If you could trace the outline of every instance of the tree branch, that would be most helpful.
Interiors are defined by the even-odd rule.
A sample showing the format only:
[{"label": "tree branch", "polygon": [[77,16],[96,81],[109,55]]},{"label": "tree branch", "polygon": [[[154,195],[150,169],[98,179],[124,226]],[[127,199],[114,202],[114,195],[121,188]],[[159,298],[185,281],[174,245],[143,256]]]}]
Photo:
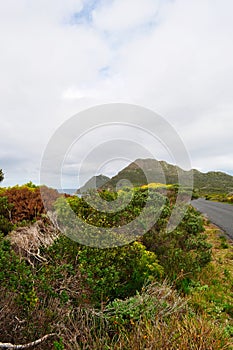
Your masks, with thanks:
[{"label": "tree branch", "polygon": [[44,341],[50,337],[56,335],[55,333],[50,333],[52,334],[48,334],[37,340],[29,343],[28,344],[20,345],[16,345],[9,343],[4,343],[0,342],[0,348],[3,349],[28,349],[28,348],[36,346]]}]

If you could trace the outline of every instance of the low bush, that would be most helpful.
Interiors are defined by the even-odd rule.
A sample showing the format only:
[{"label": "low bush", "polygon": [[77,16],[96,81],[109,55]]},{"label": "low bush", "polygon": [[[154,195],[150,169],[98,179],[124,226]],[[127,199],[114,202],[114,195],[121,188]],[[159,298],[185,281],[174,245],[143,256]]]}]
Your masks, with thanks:
[{"label": "low bush", "polygon": [[8,203],[8,198],[4,196],[2,197],[0,197],[0,232],[1,232],[5,235],[6,235],[13,229],[13,225],[10,221],[11,217],[11,211],[13,207],[13,205]]},{"label": "low bush", "polygon": [[86,281],[93,292],[93,300],[96,302],[104,302],[117,298],[124,298],[134,294],[136,291],[140,291],[146,280],[160,279],[163,273],[163,269],[159,264],[155,254],[146,250],[146,249],[140,242],[135,242],[125,246],[105,250],[87,247],[82,247],[78,255],[79,266],[80,270],[85,277]]},{"label": "low bush", "polygon": [[[200,270],[210,262],[211,258],[211,245],[206,240],[207,236],[203,233],[204,229],[203,225],[203,221],[199,214],[191,206],[187,210],[183,219],[176,229],[170,232],[166,229],[166,227],[168,220],[168,216],[162,217],[151,230],[146,233],[143,238],[143,242],[147,249],[154,252],[157,255],[159,262],[164,268],[165,275],[178,282],[179,287],[183,288],[184,285],[192,281]],[[187,282],[182,282],[184,280]]]},{"label": "low bush", "polygon": [[8,204],[8,219],[13,223],[18,223],[22,221],[32,221],[37,219],[41,217],[41,215],[46,213],[43,202],[41,196],[41,191],[43,191],[43,199],[46,203],[46,207],[49,208],[52,206],[55,201],[60,195],[56,190],[48,188],[44,186],[40,188],[30,183],[22,186],[16,186],[9,188],[2,188],[0,194],[0,198],[7,198]]}]

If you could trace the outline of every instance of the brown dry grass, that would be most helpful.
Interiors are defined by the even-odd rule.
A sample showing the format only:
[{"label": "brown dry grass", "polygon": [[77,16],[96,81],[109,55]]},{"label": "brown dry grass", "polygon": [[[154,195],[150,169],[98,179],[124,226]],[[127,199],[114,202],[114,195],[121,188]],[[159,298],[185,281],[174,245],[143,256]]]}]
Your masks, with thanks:
[{"label": "brown dry grass", "polygon": [[40,247],[46,247],[51,246],[58,237],[59,237],[60,233],[58,229],[52,224],[47,220],[39,220],[29,226],[19,227],[8,234],[7,238],[9,239],[14,250],[19,256],[26,258],[29,263],[33,265],[35,261],[42,262],[46,260],[40,255]]}]

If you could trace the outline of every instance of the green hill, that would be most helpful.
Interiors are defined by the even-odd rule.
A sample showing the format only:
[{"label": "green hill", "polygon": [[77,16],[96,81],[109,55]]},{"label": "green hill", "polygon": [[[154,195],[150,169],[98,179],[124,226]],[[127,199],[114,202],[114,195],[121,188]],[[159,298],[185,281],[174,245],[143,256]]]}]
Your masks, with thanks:
[{"label": "green hill", "polygon": [[218,193],[224,193],[226,194],[233,191],[233,176],[230,175],[219,171],[213,171],[205,173],[200,172],[197,170],[193,170],[194,182],[194,188],[198,189],[201,193],[211,194]]},{"label": "green hill", "polygon": [[[170,184],[174,184],[178,183],[178,172],[180,177],[183,181],[188,175],[193,176],[194,184],[194,189],[200,192],[200,194],[225,193],[233,192],[233,176],[229,175],[225,173],[212,171],[207,173],[203,173],[195,169],[186,171],[177,166],[168,163],[164,161],[160,161],[153,159],[137,159],[122,170],[115,176],[104,184],[102,188],[114,189],[119,181],[125,179],[131,182],[135,188],[135,186],[141,186],[151,182],[156,182]],[[142,169],[146,170],[147,179]]]},{"label": "green hill", "polygon": [[107,182],[111,179],[110,178],[101,174],[102,175],[94,176],[85,183],[84,186],[80,187],[76,192],[77,194],[82,193],[90,189],[96,188],[100,188],[102,186]]}]

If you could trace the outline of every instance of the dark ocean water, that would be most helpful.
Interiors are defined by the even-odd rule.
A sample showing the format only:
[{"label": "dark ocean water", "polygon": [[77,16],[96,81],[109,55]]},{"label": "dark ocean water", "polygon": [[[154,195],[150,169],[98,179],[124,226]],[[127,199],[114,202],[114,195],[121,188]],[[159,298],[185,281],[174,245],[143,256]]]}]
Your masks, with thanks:
[{"label": "dark ocean water", "polygon": [[75,193],[77,189],[58,189],[59,194],[60,193],[64,193],[72,195],[75,195]]}]

